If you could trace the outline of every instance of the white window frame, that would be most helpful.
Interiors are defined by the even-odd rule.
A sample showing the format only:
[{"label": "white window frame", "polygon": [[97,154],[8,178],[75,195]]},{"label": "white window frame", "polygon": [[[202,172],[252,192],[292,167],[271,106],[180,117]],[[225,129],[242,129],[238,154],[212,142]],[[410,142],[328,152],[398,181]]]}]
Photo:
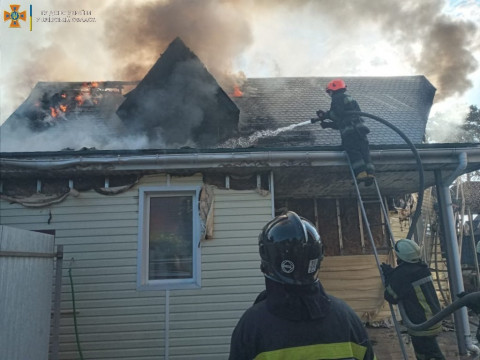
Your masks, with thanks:
[{"label": "white window frame", "polygon": [[[199,288],[201,285],[201,256],[199,243],[201,234],[200,228],[199,209],[199,200],[200,186],[144,186],[139,188],[139,207],[138,230],[137,269],[137,290],[157,290],[186,289]],[[149,266],[149,220],[150,198],[157,196],[192,196],[193,237],[192,242],[192,277],[184,279],[161,279],[149,280],[148,276]]]}]

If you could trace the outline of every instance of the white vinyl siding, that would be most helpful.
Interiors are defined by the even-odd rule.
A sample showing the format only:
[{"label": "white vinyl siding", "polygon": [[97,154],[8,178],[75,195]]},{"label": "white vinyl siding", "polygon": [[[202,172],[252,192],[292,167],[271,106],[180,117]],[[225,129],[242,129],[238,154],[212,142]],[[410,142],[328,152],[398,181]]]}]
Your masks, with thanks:
[{"label": "white vinyl siding", "polygon": [[[75,291],[79,337],[84,359],[136,359],[143,360],[164,359],[165,291],[140,291],[136,290],[139,186],[202,186],[202,175],[198,174],[190,177],[169,177],[162,175],[143,177],[138,184],[125,193],[106,197],[93,191],[83,192],[77,197],[70,196],[62,203],[45,208],[27,208],[0,200],[0,220],[2,224],[29,230],[56,230],[56,243],[65,245],[62,297],[62,310],[60,346],[60,359],[78,359],[73,322],[70,283],[67,270],[71,267]],[[263,277],[259,269],[258,234],[265,223],[271,219],[271,197],[261,195],[254,191],[215,190],[214,238],[201,243],[201,259],[202,285],[199,289],[170,290],[169,359],[227,359],[231,333],[241,315],[252,303],[264,286]]]}]

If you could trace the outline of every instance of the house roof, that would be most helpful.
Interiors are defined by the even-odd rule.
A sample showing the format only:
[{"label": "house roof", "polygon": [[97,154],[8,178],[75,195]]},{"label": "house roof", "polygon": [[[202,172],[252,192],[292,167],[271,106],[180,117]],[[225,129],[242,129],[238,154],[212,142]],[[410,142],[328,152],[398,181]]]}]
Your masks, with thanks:
[{"label": "house roof", "polygon": [[[54,134],[49,150],[58,151],[63,149],[61,140],[62,136],[72,135],[87,138],[82,130],[88,129],[88,134],[102,134],[104,139],[123,132],[123,125],[114,112],[124,100],[123,91],[135,86],[138,82],[110,81],[103,82],[38,82],[24,102],[11,114],[0,128],[2,141],[6,143],[9,137],[17,137],[22,140],[35,133]],[[18,144],[32,146],[32,142],[22,142]],[[29,151],[37,151],[34,147],[29,147]],[[90,146],[90,142],[86,141],[84,146]],[[56,136],[59,143],[54,142]],[[102,143],[96,140],[96,144]]]},{"label": "house roof", "polygon": [[[318,109],[329,110],[331,98],[325,93],[325,85],[333,78],[321,77],[312,77],[304,78],[295,77],[291,78],[248,78],[241,88],[244,96],[232,98],[240,109],[239,131],[245,135],[256,130],[275,129],[304,121],[314,117]],[[363,112],[369,113],[385,119],[406,134],[415,145],[423,143],[428,116],[435,92],[435,89],[424,76],[398,76],[396,77],[343,77],[348,87],[348,93],[357,100]],[[279,134],[273,137],[261,137],[253,146],[264,147],[299,146],[313,146],[340,145],[340,138],[338,131],[330,129],[323,130],[316,124],[308,124]],[[368,137],[371,144],[381,145],[392,144],[404,144],[402,138],[389,128],[374,120],[366,117],[365,121],[371,132]]]}]

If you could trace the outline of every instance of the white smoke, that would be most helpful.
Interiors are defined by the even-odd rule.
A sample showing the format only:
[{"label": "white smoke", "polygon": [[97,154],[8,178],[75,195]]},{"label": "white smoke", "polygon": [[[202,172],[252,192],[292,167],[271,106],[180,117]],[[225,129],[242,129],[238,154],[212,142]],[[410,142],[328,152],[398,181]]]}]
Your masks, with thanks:
[{"label": "white smoke", "polygon": [[469,112],[469,104],[466,104],[456,97],[452,97],[440,103],[433,104],[429,120],[427,124],[426,135],[429,143],[452,143],[458,141],[458,137],[461,131],[461,127],[464,123],[464,121]]},{"label": "white smoke", "polygon": [[[0,132],[0,152],[22,152],[45,151],[78,150],[85,148],[92,148],[105,150],[126,149],[142,149],[149,148],[149,142],[146,134],[125,134],[119,137],[119,132],[112,131],[121,127],[122,125],[119,119],[107,122],[109,124],[99,124],[98,119],[87,116],[83,116],[77,120],[67,120],[51,127],[43,131],[32,131],[26,126],[17,127],[12,131],[4,131]],[[25,123],[29,123],[30,119],[25,119]],[[158,147],[163,147],[159,143]]]}]

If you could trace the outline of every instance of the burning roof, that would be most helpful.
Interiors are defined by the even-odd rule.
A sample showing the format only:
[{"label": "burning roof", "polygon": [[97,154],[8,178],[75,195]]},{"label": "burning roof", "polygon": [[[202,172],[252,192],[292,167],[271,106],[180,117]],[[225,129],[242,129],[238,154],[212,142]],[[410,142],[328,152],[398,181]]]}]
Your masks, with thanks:
[{"label": "burning roof", "polygon": [[39,82],[26,100],[7,120],[4,125],[8,127],[17,128],[25,126],[34,131],[44,131],[51,127],[62,123],[75,121],[88,116],[97,118],[99,120],[108,120],[117,107],[124,100],[121,92],[124,85],[129,84],[124,82],[59,82],[53,83],[43,82]]},{"label": "burning roof", "polygon": [[237,131],[239,110],[198,58],[180,39],[176,38],[170,45],[134,90],[126,95],[126,99],[120,106],[117,113],[128,129],[134,132],[145,132],[151,141],[164,144],[168,147],[176,147],[188,145],[195,147],[212,147],[235,135]]},{"label": "burning roof", "polygon": [[[321,77],[297,78],[246,78],[241,85],[224,91],[198,58],[178,37],[170,45],[142,80],[137,82],[38,83],[27,99],[7,120],[1,128],[2,143],[0,151],[57,151],[68,147],[74,149],[94,147],[101,150],[156,149],[178,149],[184,147],[207,149],[222,147],[244,147],[339,146],[341,141],[338,132],[311,124],[289,129],[289,125],[301,123],[311,118],[318,109],[328,109],[330,101],[323,89],[331,78]],[[359,103],[363,111],[382,117],[400,129],[416,144],[422,143],[435,89],[424,76],[400,76],[396,77],[344,77],[350,93]],[[403,139],[387,127],[370,119],[365,120],[372,131],[369,136],[370,143],[376,145],[404,144]],[[132,90],[124,96],[123,91],[134,86]],[[286,127],[287,131],[270,131]]]}]

